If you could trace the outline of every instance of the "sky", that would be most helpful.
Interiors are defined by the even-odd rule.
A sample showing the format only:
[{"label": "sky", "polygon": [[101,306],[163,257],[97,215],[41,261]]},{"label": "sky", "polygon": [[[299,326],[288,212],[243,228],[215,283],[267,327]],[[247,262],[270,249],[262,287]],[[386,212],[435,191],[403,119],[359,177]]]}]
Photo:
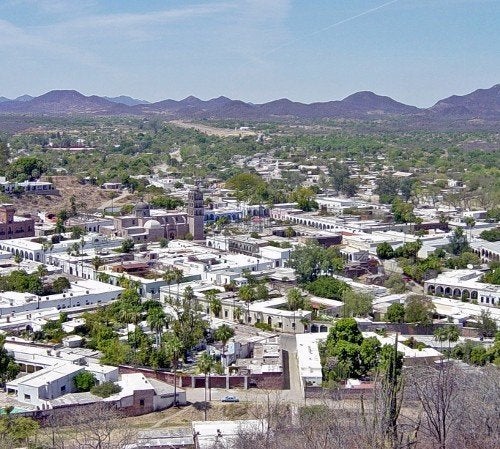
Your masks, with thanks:
[{"label": "sky", "polygon": [[454,94],[463,95],[479,88],[488,88],[500,82],[500,0],[176,0],[0,0],[0,96],[12,98],[25,94],[36,96],[55,89],[74,89],[86,95],[128,96],[154,101],[170,98],[178,100],[192,95],[205,99],[221,96],[258,103],[284,98],[304,102],[338,100],[358,91],[369,90],[405,103],[423,107],[431,106],[438,100]]}]

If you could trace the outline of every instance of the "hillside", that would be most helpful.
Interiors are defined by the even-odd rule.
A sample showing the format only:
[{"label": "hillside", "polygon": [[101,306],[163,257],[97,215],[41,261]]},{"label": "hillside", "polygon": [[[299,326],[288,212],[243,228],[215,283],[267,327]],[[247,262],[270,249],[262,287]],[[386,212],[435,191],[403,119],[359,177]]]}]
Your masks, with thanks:
[{"label": "hillside", "polygon": [[17,214],[21,214],[28,213],[34,216],[40,211],[44,211],[48,213],[56,213],[62,209],[70,209],[70,198],[73,194],[77,199],[77,203],[82,211],[86,211],[93,212],[101,207],[105,203],[109,201],[117,193],[101,189],[97,186],[79,184],[76,177],[68,176],[52,176],[52,181],[61,194],[59,196],[55,196],[24,194],[18,196],[14,195],[8,197],[17,209]]},{"label": "hillside", "polygon": [[432,108],[422,109],[401,103],[389,97],[378,95],[369,91],[357,92],[341,100],[318,102],[307,104],[285,98],[260,104],[247,103],[222,96],[208,100],[204,100],[191,96],[179,101],[170,99],[148,104],[130,97],[123,96],[112,98],[93,96],[85,96],[74,90],[55,90],[34,98],[27,97],[10,100],[3,99],[0,103],[0,114],[42,114],[62,116],[67,115],[135,115],[139,116],[155,114],[161,114],[168,119],[194,119],[198,120],[213,119],[284,120],[293,119],[299,120],[338,119],[380,120],[397,121],[402,119],[410,123],[431,124],[436,122],[457,119],[463,121],[480,119],[494,122],[500,120],[500,83],[488,89],[480,89],[463,96],[452,96],[439,101]]}]

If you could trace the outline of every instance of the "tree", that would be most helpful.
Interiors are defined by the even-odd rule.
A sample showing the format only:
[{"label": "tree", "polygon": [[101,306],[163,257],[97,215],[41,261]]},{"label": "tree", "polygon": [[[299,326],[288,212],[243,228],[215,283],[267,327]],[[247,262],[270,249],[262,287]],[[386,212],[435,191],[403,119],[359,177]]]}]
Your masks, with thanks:
[{"label": "tree", "polygon": [[168,322],[166,313],[164,312],[162,308],[151,308],[148,312],[146,319],[149,326],[151,330],[155,332],[155,336],[156,346],[160,348],[161,340],[161,336],[163,329],[167,324]]},{"label": "tree", "polygon": [[226,188],[232,189],[236,191],[236,198],[240,201],[246,201],[251,199],[258,192],[265,188],[265,182],[259,175],[251,173],[241,173],[232,177],[226,181]]},{"label": "tree", "polygon": [[455,446],[452,441],[454,432],[461,424],[462,418],[465,410],[461,401],[461,390],[460,385],[462,381],[458,370],[449,364],[444,364],[440,369],[424,368],[415,371],[411,383],[417,398],[423,411],[422,430],[431,441],[433,447],[441,449],[453,448]]},{"label": "tree", "polygon": [[403,323],[405,318],[405,308],[403,304],[397,303],[392,303],[387,309],[387,311],[385,315],[385,319],[390,322],[395,323]]},{"label": "tree", "polygon": [[405,302],[405,322],[410,323],[416,323],[424,325],[431,324],[432,320],[432,316],[434,312],[435,308],[431,300],[425,296],[419,295],[410,295]]},{"label": "tree", "polygon": [[240,299],[248,304],[256,300],[256,293],[254,289],[250,285],[246,284],[244,284],[239,288],[238,292],[238,296]]},{"label": "tree", "polygon": [[406,290],[406,284],[401,274],[397,273],[394,273],[389,276],[389,278],[385,281],[384,286],[387,288],[389,288],[391,293],[394,294],[400,294],[405,292]]},{"label": "tree", "polygon": [[304,245],[297,246],[290,254],[288,265],[289,267],[294,268],[300,283],[304,283],[314,281],[321,273],[330,274],[330,275],[343,269],[343,260],[338,250],[334,247],[324,248],[314,241],[309,241]]},{"label": "tree", "polygon": [[306,308],[306,300],[303,296],[301,290],[297,288],[293,288],[288,290],[286,298],[287,298],[287,305],[289,310],[294,311]]},{"label": "tree", "polygon": [[397,197],[392,203],[391,211],[392,211],[394,217],[395,223],[411,223],[415,222],[416,218],[413,212],[413,204],[404,202]]},{"label": "tree", "polygon": [[6,382],[15,378],[20,370],[19,366],[15,362],[13,356],[8,353],[4,346],[5,344],[6,338],[4,334],[0,334],[0,382],[3,387]]},{"label": "tree", "polygon": [[316,195],[314,191],[310,187],[306,187],[300,186],[291,194],[291,199],[297,203],[298,207],[302,210],[307,212],[314,210],[318,208],[318,204],[314,199]]},{"label": "tree", "polygon": [[378,244],[376,248],[377,257],[382,260],[391,259],[394,257],[394,251],[391,245],[387,242],[383,242],[383,243]]},{"label": "tree", "polygon": [[488,337],[490,338],[496,335],[497,329],[497,325],[495,320],[491,316],[491,312],[489,311],[481,310],[481,315],[477,319],[477,324],[476,326],[479,332],[482,337]]},{"label": "tree", "polygon": [[0,447],[4,448],[15,447],[22,445],[26,447],[31,447],[31,438],[35,436],[39,428],[38,422],[31,418],[23,417],[17,417],[13,418],[11,414],[13,407],[11,406],[4,407],[5,415],[0,417]]},{"label": "tree", "polygon": [[258,284],[255,290],[256,299],[259,300],[267,300],[269,297],[269,291],[265,284]]},{"label": "tree", "polygon": [[172,271],[173,271],[173,279],[177,285],[177,301],[178,303],[180,299],[179,290],[180,284],[183,280],[184,276],[184,274],[183,270],[176,267],[174,267]]},{"label": "tree", "polygon": [[[90,449],[125,449],[136,437],[136,432],[123,418],[123,414],[112,404],[103,401],[81,407],[61,410],[54,413],[52,431],[52,440],[51,449],[85,448]],[[72,433],[68,434],[67,428],[71,428]]]},{"label": "tree", "polygon": [[96,379],[93,373],[85,370],[78,373],[73,379],[74,384],[78,392],[87,392],[91,390],[96,384]]},{"label": "tree", "polygon": [[372,309],[373,296],[371,294],[365,293],[356,292],[352,290],[347,290],[342,293],[343,309],[343,317],[366,317],[371,313]]},{"label": "tree", "polygon": [[60,276],[54,280],[52,284],[53,291],[56,293],[61,293],[71,288],[71,285],[68,279],[64,276]]},{"label": "tree", "polygon": [[327,339],[332,343],[330,344],[335,344],[342,340],[350,343],[359,344],[362,342],[363,338],[356,321],[354,318],[342,318],[337,320],[334,324],[330,329]]},{"label": "tree", "polygon": [[472,217],[465,217],[464,222],[466,223],[467,227],[469,230],[469,240],[471,239],[472,235],[471,236],[472,231],[472,228],[475,226],[476,222],[474,218]]},{"label": "tree", "polygon": [[174,376],[174,406],[177,406],[178,403],[177,398],[177,372],[179,360],[184,352],[184,347],[182,342],[178,336],[174,334],[166,334],[163,339],[164,341],[164,348],[167,358],[171,365]]},{"label": "tree", "polygon": [[43,264],[37,266],[37,274],[40,278],[43,284],[44,277],[47,276],[48,272],[47,266]]},{"label": "tree", "polygon": [[127,239],[122,242],[121,247],[120,249],[122,253],[127,253],[131,252],[134,248],[135,245],[133,240],[131,239]]},{"label": "tree", "polygon": [[442,327],[438,328],[434,333],[434,337],[435,337],[437,341],[442,342],[448,341],[448,355],[450,352],[450,346],[452,342],[458,341],[460,334],[456,326],[452,325]]},{"label": "tree", "polygon": [[205,375],[204,402],[205,402],[204,407],[204,420],[207,421],[207,410],[208,406],[207,397],[207,386],[210,390],[210,385],[207,381],[207,378],[214,368],[215,361],[211,355],[205,352],[199,357],[197,364],[198,370]]},{"label": "tree", "polygon": [[209,307],[211,312],[215,317],[219,317],[219,315],[222,309],[222,303],[220,299],[216,296],[217,291],[215,290],[210,290],[205,293],[205,297],[209,304]]},{"label": "tree", "polygon": [[458,226],[448,238],[449,242],[448,248],[451,253],[456,256],[460,255],[463,252],[469,250],[469,246],[466,235],[464,233],[463,229]]},{"label": "tree", "polygon": [[23,256],[20,253],[16,253],[14,257],[14,261],[18,266],[18,268],[23,260]]},{"label": "tree", "polygon": [[165,271],[162,277],[165,282],[167,283],[168,289],[168,301],[171,301],[171,285],[176,279],[176,275],[173,269],[169,266]]},{"label": "tree", "polygon": [[91,260],[91,264],[96,272],[99,270],[99,269],[104,263],[103,259],[98,256],[96,256]]},{"label": "tree", "polygon": [[214,334],[214,338],[216,341],[220,341],[222,344],[222,357],[224,361],[225,359],[225,349],[228,342],[232,337],[234,337],[235,332],[233,328],[226,324],[223,324],[215,330]]},{"label": "tree", "polygon": [[483,275],[482,281],[488,283],[496,285],[500,285],[500,265],[496,262],[490,264],[490,271],[489,271]]},{"label": "tree", "polygon": [[345,292],[351,290],[351,287],[345,282],[332,277],[322,276],[312,282],[306,285],[307,291],[316,296],[332,299],[340,300]]},{"label": "tree", "polygon": [[400,181],[392,176],[387,176],[381,177],[377,180],[377,187],[374,191],[374,193],[379,195],[379,199],[381,203],[387,204],[391,204],[397,197],[398,192],[400,187]]}]

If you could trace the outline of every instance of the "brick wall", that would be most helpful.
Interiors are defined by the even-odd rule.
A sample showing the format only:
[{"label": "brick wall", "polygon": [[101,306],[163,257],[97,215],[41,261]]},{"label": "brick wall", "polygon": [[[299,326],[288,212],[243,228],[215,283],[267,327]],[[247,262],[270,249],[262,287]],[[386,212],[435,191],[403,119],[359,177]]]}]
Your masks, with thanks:
[{"label": "brick wall", "polygon": [[[283,389],[284,385],[284,377],[282,372],[277,373],[271,373],[255,374],[248,376],[229,376],[229,388],[245,388],[245,378],[248,377],[248,386],[252,386],[260,388],[275,389]],[[174,384],[174,375],[170,372],[145,368],[135,367],[120,365],[119,370],[120,374],[127,373],[140,373],[147,377],[156,379],[172,385]],[[177,385],[182,388],[185,387],[192,387],[194,381],[194,388],[204,388],[205,384],[205,375],[177,375]],[[212,388],[226,388],[227,375],[210,375],[210,384]]]}]

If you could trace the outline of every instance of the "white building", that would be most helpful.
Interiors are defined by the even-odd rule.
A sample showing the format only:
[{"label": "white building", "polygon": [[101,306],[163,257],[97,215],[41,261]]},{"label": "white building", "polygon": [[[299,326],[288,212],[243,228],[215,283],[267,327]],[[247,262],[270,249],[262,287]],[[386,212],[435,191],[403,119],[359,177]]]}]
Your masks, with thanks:
[{"label": "white building", "polygon": [[15,394],[18,401],[32,405],[40,409],[50,408],[49,401],[65,394],[75,392],[76,388],[73,379],[79,373],[85,370],[85,366],[80,366],[69,363],[62,363],[52,367],[43,369],[26,375],[11,381],[6,384],[6,389],[8,393]]},{"label": "white building", "polygon": [[100,304],[105,304],[115,300],[123,290],[123,288],[91,280],[81,280],[70,283],[70,288],[64,293],[45,296],[40,296],[28,293],[10,292],[6,292],[0,293],[0,327],[4,324],[8,324],[12,319],[21,314],[26,314],[26,319],[31,319],[31,313],[39,311],[43,309],[72,310],[77,310],[94,307]]},{"label": "white building", "polygon": [[430,295],[442,296],[450,298],[463,299],[469,301],[473,301],[486,306],[494,306],[500,304],[500,286],[481,282],[480,280],[484,273],[477,270],[462,269],[443,272],[435,278],[425,281],[424,286],[424,291]]}]

